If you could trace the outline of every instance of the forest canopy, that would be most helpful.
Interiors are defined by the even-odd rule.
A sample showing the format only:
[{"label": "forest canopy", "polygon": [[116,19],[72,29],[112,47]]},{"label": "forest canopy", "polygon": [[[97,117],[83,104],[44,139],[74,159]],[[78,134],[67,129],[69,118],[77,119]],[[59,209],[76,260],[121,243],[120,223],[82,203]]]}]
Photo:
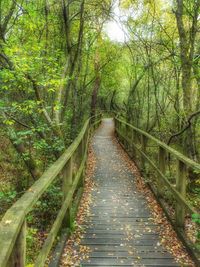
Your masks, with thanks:
[{"label": "forest canopy", "polygon": [[[199,135],[200,95],[200,83],[199,8],[200,4],[199,0],[188,1],[184,0],[168,1],[157,0],[147,1],[125,0],[121,1],[97,0],[68,1],[40,0],[29,1],[23,0],[5,0],[0,2],[0,77],[1,81],[0,96],[0,112],[2,144],[2,164],[8,158],[18,169],[24,169],[23,182],[19,187],[23,188],[39,177],[46,167],[60,155],[76,136],[85,119],[99,110],[103,110],[120,112],[128,121],[172,145],[192,159],[199,161],[200,153]],[[106,24],[117,19],[126,37],[120,43],[110,39],[105,29]],[[10,166],[1,166],[5,169],[12,174]],[[8,175],[2,171],[3,177]],[[118,9],[116,13],[116,4]]]},{"label": "forest canopy", "polygon": [[[2,217],[6,211],[41,175],[54,162],[59,158],[75,139],[88,118],[102,112],[111,116],[118,115],[125,121],[147,132],[196,162],[200,163],[200,0],[0,0],[0,152],[0,216]],[[58,176],[27,217],[28,232],[27,236],[28,252],[28,262],[32,263],[35,256],[40,249],[41,242],[60,208],[63,198],[61,180]],[[200,173],[189,170],[187,177],[187,197],[190,204],[199,210],[200,202]],[[176,162],[168,156],[166,178],[175,184]],[[152,145],[151,154],[158,164],[158,152]],[[171,195],[167,195],[171,208],[174,199]]]},{"label": "forest canopy", "polygon": [[[50,164],[58,158],[74,139],[81,128],[86,118],[97,113],[101,110],[112,111],[119,113],[130,123],[150,133],[178,150],[197,162],[200,160],[200,56],[199,16],[200,0],[176,0],[172,1],[154,0],[125,0],[119,1],[101,0],[69,0],[0,0],[0,90],[1,156],[0,160],[2,192],[20,192],[32,184]],[[109,26],[109,22],[117,21],[126,37],[120,41],[112,40],[105,29]]]}]

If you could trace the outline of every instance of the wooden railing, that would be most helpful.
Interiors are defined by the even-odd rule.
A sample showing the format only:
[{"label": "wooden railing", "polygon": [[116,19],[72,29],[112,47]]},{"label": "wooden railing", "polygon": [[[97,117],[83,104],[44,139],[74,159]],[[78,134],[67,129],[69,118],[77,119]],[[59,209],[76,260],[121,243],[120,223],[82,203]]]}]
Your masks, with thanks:
[{"label": "wooden railing", "polygon": [[47,169],[44,173],[18,201],[7,211],[2,220],[0,226],[0,267],[21,267],[25,266],[26,258],[26,217],[38,200],[48,188],[56,179],[59,175],[61,177],[63,185],[63,202],[50,231],[41,249],[34,266],[39,267],[44,266],[47,258],[61,227],[68,227],[70,220],[70,208],[75,192],[77,192],[79,188],[83,186],[85,165],[87,157],[88,142],[90,133],[101,121],[101,115],[98,115],[87,120],[78,136],[70,146],[58,160]]},{"label": "wooden railing", "polygon": [[[122,119],[115,117],[115,129],[119,140],[129,154],[136,162],[143,174],[146,178],[152,190],[161,204],[167,216],[174,226],[177,232],[194,257],[196,261],[199,265],[200,253],[196,248],[195,244],[188,240],[185,228],[187,221],[190,220],[192,215],[197,213],[194,208],[190,205],[186,195],[188,172],[188,168],[196,173],[200,173],[200,165],[159,140],[142,130],[133,126]],[[163,196],[167,191],[174,199],[174,209],[170,209],[171,205],[164,205]],[[177,166],[173,173],[174,177],[171,180],[167,175],[167,167],[169,163],[169,158],[171,158],[173,168]],[[153,154],[151,148],[156,149],[157,152]],[[148,175],[148,173],[151,169],[152,175]],[[177,162],[177,165],[173,164]]]}]

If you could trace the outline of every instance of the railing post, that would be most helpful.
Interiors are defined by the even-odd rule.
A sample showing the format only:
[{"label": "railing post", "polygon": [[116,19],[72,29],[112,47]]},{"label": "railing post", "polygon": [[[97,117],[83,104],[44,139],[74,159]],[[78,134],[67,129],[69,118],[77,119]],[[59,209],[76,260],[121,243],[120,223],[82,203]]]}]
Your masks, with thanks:
[{"label": "railing post", "polygon": [[121,120],[119,123],[119,131],[120,133],[119,138],[122,142],[122,140],[121,134],[123,134],[122,125]]},{"label": "railing post", "polygon": [[[147,137],[145,135],[141,135],[141,149],[143,153],[146,153],[146,151]],[[142,173],[145,173],[146,169],[145,163],[146,159],[144,158],[142,154],[141,155],[141,167]]]},{"label": "railing post", "polygon": [[[186,186],[187,172],[187,168],[185,164],[182,161],[178,160],[177,175],[176,184],[176,188],[177,190],[182,196],[184,199],[186,196]],[[184,206],[182,205],[178,202],[176,202],[176,223],[177,227],[182,228],[184,228],[185,210]]]},{"label": "railing post", "polygon": [[[166,153],[165,149],[160,146],[159,145],[159,149],[158,160],[159,168],[162,174],[165,175],[166,171]],[[158,190],[157,194],[158,192],[158,197],[161,197],[163,192],[162,190],[163,188],[163,183],[161,178],[158,174],[157,178],[158,176],[157,185]]]},{"label": "railing post", "polygon": [[[129,127],[126,123],[125,126],[125,136],[128,137],[129,140]],[[126,150],[127,148],[127,152],[128,152],[130,148],[130,143],[129,145],[128,141],[125,140],[125,145],[124,143]]]},{"label": "railing post", "polygon": [[117,128],[117,122],[116,117],[113,118],[114,122],[114,127]]},{"label": "railing post", "polygon": [[[81,154],[80,152],[81,159],[80,164],[81,164],[84,157],[86,146],[87,135],[86,133],[83,137],[83,138],[80,145],[81,145]],[[78,186],[79,188],[82,187],[83,187],[84,183],[84,169],[83,169],[80,179]]]},{"label": "railing post", "polygon": [[137,158],[136,151],[135,147],[134,146],[136,142],[134,141],[136,141],[135,134],[136,134],[133,128],[131,131],[131,148],[132,158],[136,159]]},{"label": "railing post", "polygon": [[26,219],[23,223],[17,239],[13,249],[13,251],[10,257],[9,261],[7,265],[7,267],[24,267],[26,262]]},{"label": "railing post", "polygon": [[124,136],[126,136],[126,125],[123,124],[125,123],[121,123],[121,131],[123,136],[122,136],[122,143],[125,149],[127,148],[126,142],[127,142],[123,137]]},{"label": "railing post", "polygon": [[86,141],[85,143],[86,139],[86,134],[85,134],[82,139],[80,145],[80,154],[81,160],[80,165],[82,161],[82,160],[84,156],[85,149],[85,145]]},{"label": "railing post", "polygon": [[[70,189],[72,185],[73,180],[73,155],[68,161],[63,170],[63,183],[62,187],[63,193],[63,201],[65,200]],[[71,204],[68,209],[64,220],[64,226],[70,227],[71,225]]]},{"label": "railing post", "polygon": [[121,123],[122,122],[118,121],[118,127],[117,125],[118,129],[119,133],[118,132],[118,137],[121,142],[121,138],[120,133],[122,133],[121,128]]}]

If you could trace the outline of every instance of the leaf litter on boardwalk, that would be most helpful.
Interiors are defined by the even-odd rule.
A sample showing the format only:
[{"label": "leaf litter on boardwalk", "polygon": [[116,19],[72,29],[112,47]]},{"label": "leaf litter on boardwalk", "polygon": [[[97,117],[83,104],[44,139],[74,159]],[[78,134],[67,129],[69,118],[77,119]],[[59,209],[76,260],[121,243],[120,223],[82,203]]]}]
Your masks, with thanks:
[{"label": "leaf litter on boardwalk", "polygon": [[[171,225],[167,220],[163,212],[161,207],[159,206],[152,193],[145,183],[140,174],[135,164],[131,161],[129,157],[119,144],[118,145],[119,151],[122,156],[127,164],[127,166],[134,175],[136,179],[135,183],[138,191],[142,193],[145,196],[152,214],[152,218],[149,219],[157,225],[159,225],[157,228],[157,232],[159,233],[160,239],[155,246],[155,250],[160,248],[161,245],[174,256],[177,262],[184,266],[190,267],[195,266],[182,244],[178,239],[176,234],[173,229]],[[88,161],[86,183],[82,200],[79,209],[76,221],[77,221],[77,226],[76,230],[67,242],[65,250],[62,258],[62,262],[61,266],[71,267],[80,266],[81,260],[89,260],[89,255],[91,251],[90,247],[86,246],[82,246],[80,243],[84,233],[84,230],[81,226],[86,219],[87,215],[89,215],[89,207],[92,202],[91,196],[91,192],[94,187],[94,183],[91,178],[95,168],[95,160],[93,151],[92,151],[91,146]],[[154,230],[152,229],[141,220],[141,225],[144,229],[142,233],[140,232],[135,233],[133,237],[128,225],[125,230],[126,234],[125,242],[130,240],[133,238],[138,238],[141,234],[154,232]],[[136,258],[133,263],[134,267],[141,259],[134,247],[130,246],[129,249],[129,255]],[[115,167],[121,172],[123,171],[117,166]],[[98,248],[94,248],[95,251]],[[117,196],[115,200],[116,202]]]},{"label": "leaf litter on boardwalk", "polygon": [[182,243],[178,238],[176,233],[167,219],[162,209],[156,200],[153,194],[150,189],[145,182],[138,169],[136,165],[130,158],[127,153],[123,150],[120,144],[116,141],[119,152],[124,159],[129,169],[133,174],[135,178],[135,184],[138,191],[143,194],[147,201],[153,218],[150,218],[154,223],[159,225],[157,228],[160,238],[160,242],[157,243],[155,249],[156,249],[162,245],[166,250],[174,256],[176,261],[182,266],[189,267],[195,267],[195,265]]},{"label": "leaf litter on boardwalk", "polygon": [[95,169],[96,163],[94,152],[91,145],[89,145],[89,151],[87,164],[85,182],[84,186],[84,190],[78,211],[76,218],[76,226],[74,231],[67,242],[62,257],[60,266],[67,267],[71,267],[80,266],[81,259],[82,260],[84,260],[89,258],[89,254],[91,251],[90,247],[81,245],[81,239],[83,238],[84,232],[84,227],[82,227],[82,225],[85,221],[86,218],[89,213],[90,203],[91,205],[92,201],[91,193],[95,186],[92,177],[93,174]]}]

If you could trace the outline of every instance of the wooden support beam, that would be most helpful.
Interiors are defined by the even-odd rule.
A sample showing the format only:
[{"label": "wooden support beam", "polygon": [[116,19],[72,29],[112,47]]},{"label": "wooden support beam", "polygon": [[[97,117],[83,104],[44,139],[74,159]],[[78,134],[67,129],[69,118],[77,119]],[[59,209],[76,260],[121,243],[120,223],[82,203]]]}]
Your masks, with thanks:
[{"label": "wooden support beam", "polygon": [[7,265],[7,267],[25,267],[26,257],[26,222],[25,220],[22,226],[15,244],[11,255],[9,261]]},{"label": "wooden support beam", "polygon": [[[182,161],[178,160],[176,183],[176,188],[177,190],[185,200],[186,197],[186,186],[187,172],[187,168],[185,164]],[[178,228],[184,228],[185,212],[185,208],[181,203],[177,202],[176,203],[176,224]]]},{"label": "wooden support beam", "polygon": [[[165,176],[166,170],[166,153],[165,149],[159,146],[158,161],[159,169],[164,176]],[[163,185],[164,187],[163,181],[159,174],[156,176],[158,177],[157,184],[157,195],[158,197],[162,197],[163,189]]]},{"label": "wooden support beam", "polygon": [[[146,136],[145,135],[141,135],[141,149],[144,154],[146,154],[146,149],[147,141],[148,141]],[[145,162],[146,164],[146,159],[144,158],[142,154],[141,155],[141,170],[144,174],[146,171],[146,166]]]},{"label": "wooden support beam", "polygon": [[[69,191],[70,191],[73,181],[73,155],[68,161],[66,165],[63,170],[63,182],[62,186],[63,196],[63,202],[64,202],[67,196]],[[66,213],[65,217],[63,221],[63,227],[71,227],[71,205],[69,205],[69,207]]]},{"label": "wooden support beam", "polygon": [[136,134],[134,130],[132,129],[130,129],[131,133],[131,151],[132,157],[135,161],[137,157],[136,150],[134,144],[136,145]]}]

